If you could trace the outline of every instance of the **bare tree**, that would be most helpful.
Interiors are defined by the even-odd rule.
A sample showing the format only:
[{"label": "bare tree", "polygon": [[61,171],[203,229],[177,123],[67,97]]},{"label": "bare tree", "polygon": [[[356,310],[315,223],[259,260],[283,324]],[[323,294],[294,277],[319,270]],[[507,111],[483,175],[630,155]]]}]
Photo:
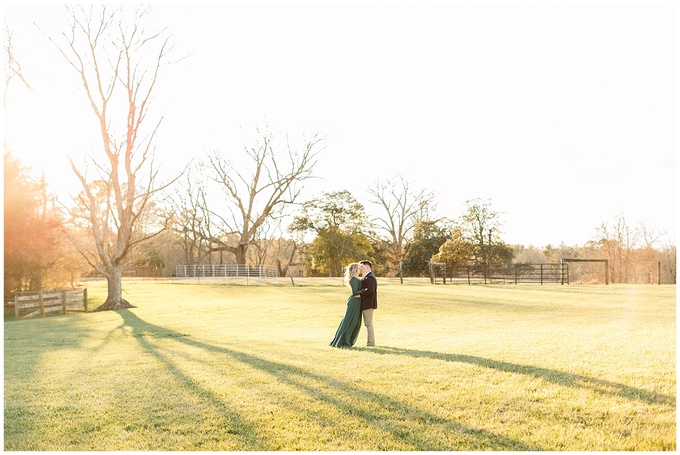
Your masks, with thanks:
[{"label": "bare tree", "polygon": [[677,252],[675,238],[667,233],[665,236],[666,241],[665,242],[666,244],[665,251],[663,251],[663,255],[665,264],[664,264],[669,276],[669,282],[672,284],[676,284],[677,276]]},{"label": "bare tree", "polygon": [[601,237],[600,243],[606,248],[609,261],[611,278],[613,283],[629,283],[629,272],[633,259],[632,254],[638,243],[640,231],[628,225],[623,214],[621,214],[615,219],[611,229],[608,222],[603,222],[597,231]]},{"label": "bare tree", "polygon": [[373,198],[372,202],[380,206],[383,214],[375,219],[377,227],[383,229],[389,236],[390,255],[394,266],[397,270],[403,284],[402,262],[406,241],[418,222],[426,219],[434,199],[434,193],[421,189],[413,189],[412,184],[400,174],[391,178],[386,182],[378,182],[375,188],[368,189]]},{"label": "bare tree", "polygon": [[154,166],[154,138],[160,124],[160,120],[148,130],[145,129],[150,99],[155,87],[161,66],[166,62],[170,48],[162,33],[148,33],[143,24],[149,9],[135,9],[133,18],[129,23],[122,7],[111,10],[106,5],[67,7],[69,29],[58,38],[50,38],[62,55],[79,76],[97,122],[102,142],[102,156],[91,156],[95,176],[88,175],[88,168],[81,169],[70,159],[72,169],[82,185],[82,191],[76,199],[79,211],[85,218],[93,239],[94,251],[73,239],[83,258],[107,279],[108,289],[107,300],[96,310],[108,310],[132,307],[122,296],[122,272],[130,251],[137,245],[159,233],[164,226],[149,230],[143,221],[153,196],[167,187],[158,182],[158,172]]},{"label": "bare tree", "polygon": [[13,46],[13,33],[5,21],[5,40],[4,45],[6,56],[4,63],[5,69],[4,67],[5,84],[3,96],[3,105],[6,110],[8,93],[12,79],[17,78],[29,91],[34,92],[31,86],[24,77],[20,62],[19,61]]},{"label": "bare tree", "polygon": [[170,209],[172,217],[172,229],[178,236],[178,242],[184,254],[184,264],[202,264],[206,258],[210,259],[210,248],[209,239],[213,237],[212,231],[214,227],[212,221],[212,215],[208,206],[206,188],[200,178],[196,178],[193,172],[187,173],[186,178],[180,190],[170,198]]},{"label": "bare tree", "polygon": [[268,220],[266,220],[255,233],[252,239],[251,245],[255,248],[249,249],[248,256],[255,264],[266,264],[272,244],[271,240],[273,239],[278,230],[280,234],[280,223],[274,224]]},{"label": "bare tree", "polygon": [[275,255],[276,259],[276,264],[279,276],[285,276],[287,272],[292,276],[293,274],[290,268],[296,265],[300,265],[298,254],[299,245],[295,239],[289,239],[279,238],[274,240],[276,247],[276,251]]},{"label": "bare tree", "polygon": [[646,221],[644,221],[639,223],[639,235],[642,240],[642,245],[636,262],[638,266],[644,269],[643,271],[646,283],[650,284],[661,281],[661,275],[660,277],[656,259],[658,253],[654,248],[655,243],[657,243],[661,236],[661,233],[652,228]]},{"label": "bare tree", "polygon": [[257,264],[275,264],[278,270],[278,276],[284,276],[297,259],[298,244],[294,239],[284,238],[281,220],[267,220],[256,233],[252,243],[254,247],[254,254],[249,251],[249,257]]},{"label": "bare tree", "polygon": [[220,152],[214,152],[210,157],[210,164],[215,173],[213,178],[225,191],[227,204],[219,215],[225,227],[225,234],[232,234],[239,238],[236,245],[230,244],[221,238],[216,236],[210,239],[213,244],[212,251],[227,251],[234,254],[237,263],[244,264],[246,260],[249,246],[256,237],[257,231],[267,219],[280,217],[285,207],[295,202],[301,189],[299,183],[312,177],[312,173],[323,137],[317,134],[305,141],[300,152],[294,152],[287,142],[287,154],[276,153],[274,149],[275,138],[273,133],[266,131],[262,132],[258,130],[258,138],[254,147],[243,146],[251,164],[242,167],[224,159]]}]

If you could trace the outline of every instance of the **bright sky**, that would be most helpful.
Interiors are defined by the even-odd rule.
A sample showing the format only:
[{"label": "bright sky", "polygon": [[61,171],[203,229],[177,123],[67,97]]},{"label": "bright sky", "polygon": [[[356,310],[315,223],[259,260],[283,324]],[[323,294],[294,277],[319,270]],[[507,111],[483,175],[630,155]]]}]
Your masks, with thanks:
[{"label": "bright sky", "polygon": [[[154,6],[156,20],[172,34],[176,55],[191,54],[187,59],[162,71],[153,110],[164,117],[158,141],[158,155],[170,165],[215,149],[240,153],[243,133],[266,125],[295,139],[319,131],[329,137],[315,173],[322,178],[306,185],[303,201],[326,191],[350,189],[369,210],[367,187],[398,172],[416,185],[439,194],[437,215],[457,219],[469,198],[490,198],[493,209],[502,212],[506,242],[537,246],[582,244],[595,238],[595,228],[623,213],[628,224],[644,223],[675,238],[677,210],[678,91],[678,10],[675,2],[492,2],[439,2],[428,4],[336,4],[312,2],[292,6],[279,3]],[[35,94],[17,84],[11,88],[5,118],[5,138],[18,156],[37,170],[43,169],[53,187],[76,182],[65,159],[96,148],[96,126],[77,78],[27,17],[57,25],[63,6],[4,5],[5,21],[15,33],[13,45]]]}]

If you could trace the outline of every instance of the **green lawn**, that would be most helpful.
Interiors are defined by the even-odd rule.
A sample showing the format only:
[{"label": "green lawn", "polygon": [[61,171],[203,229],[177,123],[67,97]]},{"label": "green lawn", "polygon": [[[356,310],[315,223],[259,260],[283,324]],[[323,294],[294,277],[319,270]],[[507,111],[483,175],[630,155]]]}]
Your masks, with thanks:
[{"label": "green lawn", "polygon": [[[377,348],[366,348],[364,327],[355,349],[337,349],[328,346],[344,312],[347,291],[338,280],[305,280],[261,284],[257,281],[228,285],[191,282],[131,281],[125,284],[125,297],[138,308],[113,312],[62,315],[24,321],[4,322],[4,450],[47,450],[227,450],[425,451],[446,450],[676,450],[676,286],[632,286],[430,285],[423,281],[397,282],[379,278],[379,307],[375,314]],[[91,309],[105,298],[104,282],[89,282]]]}]

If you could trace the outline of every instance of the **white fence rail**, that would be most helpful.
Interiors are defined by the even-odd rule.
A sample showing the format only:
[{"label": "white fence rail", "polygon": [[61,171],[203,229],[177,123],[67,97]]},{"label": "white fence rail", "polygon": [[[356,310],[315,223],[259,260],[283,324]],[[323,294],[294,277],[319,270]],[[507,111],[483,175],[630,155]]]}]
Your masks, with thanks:
[{"label": "white fence rail", "polygon": [[274,266],[263,265],[225,264],[206,264],[202,265],[176,265],[176,277],[251,277],[270,278],[279,276],[278,269]]}]

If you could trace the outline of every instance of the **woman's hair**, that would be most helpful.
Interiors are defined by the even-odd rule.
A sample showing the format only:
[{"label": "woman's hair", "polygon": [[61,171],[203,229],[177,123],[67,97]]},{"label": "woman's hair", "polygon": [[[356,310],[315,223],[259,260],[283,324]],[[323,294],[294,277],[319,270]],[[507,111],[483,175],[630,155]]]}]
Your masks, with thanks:
[{"label": "woman's hair", "polygon": [[350,287],[349,283],[351,278],[356,276],[358,271],[359,263],[352,263],[347,266],[345,270],[344,281],[345,286]]}]

